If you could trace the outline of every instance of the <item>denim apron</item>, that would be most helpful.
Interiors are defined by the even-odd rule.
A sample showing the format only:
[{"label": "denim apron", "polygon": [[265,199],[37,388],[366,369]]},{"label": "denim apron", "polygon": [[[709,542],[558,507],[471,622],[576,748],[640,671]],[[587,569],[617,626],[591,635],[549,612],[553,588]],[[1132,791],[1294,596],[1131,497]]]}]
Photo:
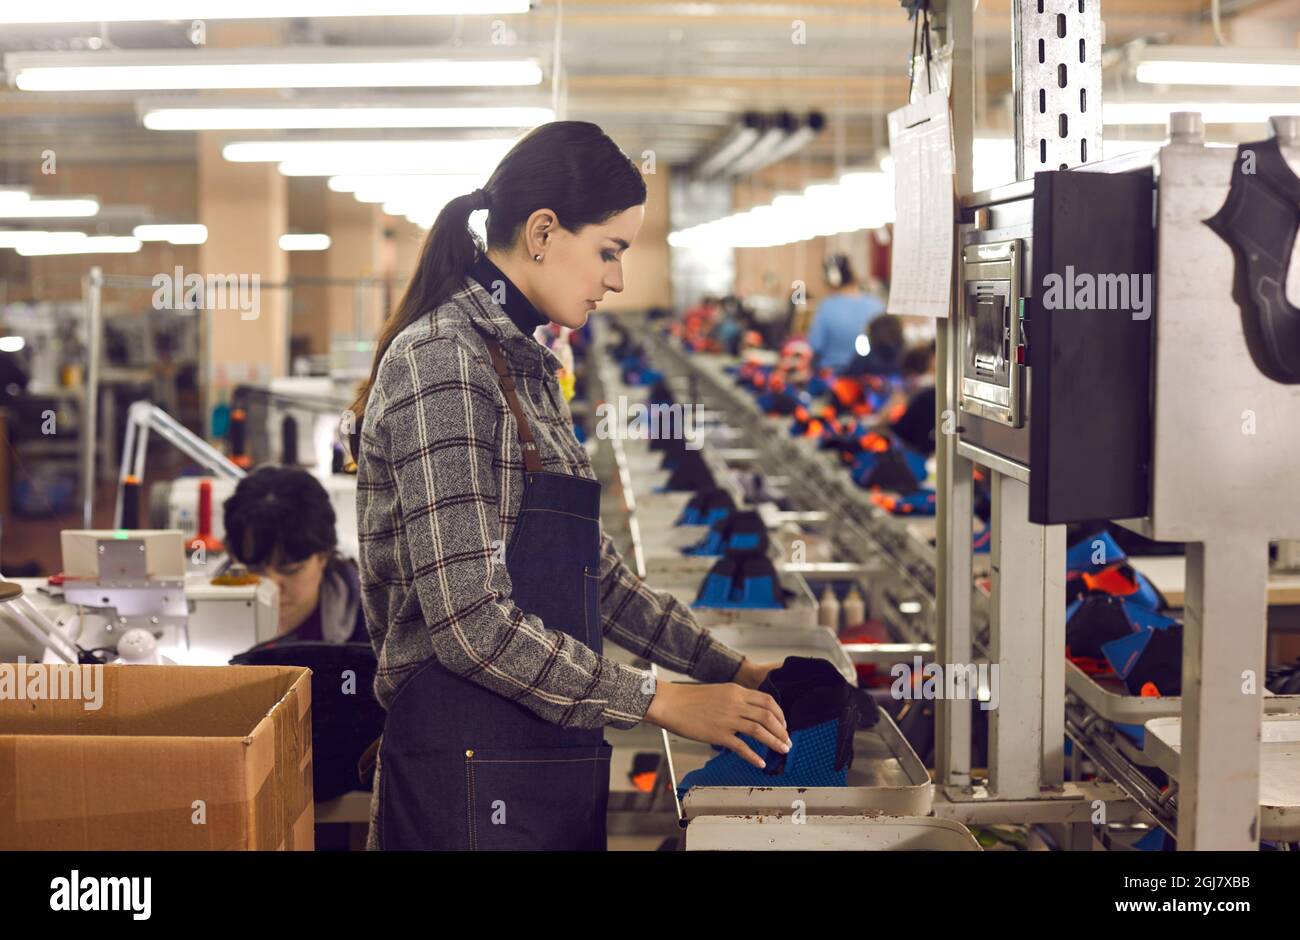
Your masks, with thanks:
[{"label": "denim apron", "polygon": [[[401,684],[390,706],[380,747],[379,847],[388,850],[605,850],[610,750],[600,729],[567,728],[543,719],[519,703],[454,674],[431,659]],[[541,619],[547,628],[561,631],[601,654],[602,638],[598,591],[600,483],[585,478],[542,471],[532,432],[523,414],[500,347],[491,337],[485,339],[498,379],[518,425],[526,472],[520,515],[504,557],[516,606]]]}]

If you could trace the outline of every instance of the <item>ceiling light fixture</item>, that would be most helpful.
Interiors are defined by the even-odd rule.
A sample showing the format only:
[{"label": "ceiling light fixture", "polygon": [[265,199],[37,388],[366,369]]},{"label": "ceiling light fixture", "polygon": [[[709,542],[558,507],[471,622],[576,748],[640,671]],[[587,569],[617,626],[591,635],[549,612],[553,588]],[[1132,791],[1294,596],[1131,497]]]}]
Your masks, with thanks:
[{"label": "ceiling light fixture", "polygon": [[47,0],[39,5],[17,5],[0,13],[0,24],[38,24],[152,21],[338,17],[519,14],[529,12],[529,0],[119,0],[108,5],[102,0]]},{"label": "ceiling light fixture", "polygon": [[70,53],[64,52],[12,53],[4,55],[4,69],[11,85],[23,91],[124,91],[289,88],[511,86],[540,85],[543,72],[535,60],[491,54],[483,51],[431,54],[427,48],[392,47],[364,48],[325,48],[304,46],[230,50],[208,49]]}]

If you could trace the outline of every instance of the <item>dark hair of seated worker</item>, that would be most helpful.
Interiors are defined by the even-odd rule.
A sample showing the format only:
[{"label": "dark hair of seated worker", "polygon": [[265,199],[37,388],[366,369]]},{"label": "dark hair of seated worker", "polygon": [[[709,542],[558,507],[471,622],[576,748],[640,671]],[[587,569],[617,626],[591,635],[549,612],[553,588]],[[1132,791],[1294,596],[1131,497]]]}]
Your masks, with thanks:
[{"label": "dark hair of seated worker", "polygon": [[870,347],[867,355],[856,355],[844,371],[844,375],[892,375],[900,373],[901,365],[900,359],[905,343],[901,319],[891,314],[881,314],[868,321],[865,331]]},{"label": "dark hair of seated worker", "polygon": [[336,516],[325,487],[312,474],[303,468],[263,465],[242,479],[224,505],[225,541],[232,558],[252,571],[275,582],[280,590],[280,619],[278,641],[369,642],[360,602],[359,579],[354,565],[337,554]]}]

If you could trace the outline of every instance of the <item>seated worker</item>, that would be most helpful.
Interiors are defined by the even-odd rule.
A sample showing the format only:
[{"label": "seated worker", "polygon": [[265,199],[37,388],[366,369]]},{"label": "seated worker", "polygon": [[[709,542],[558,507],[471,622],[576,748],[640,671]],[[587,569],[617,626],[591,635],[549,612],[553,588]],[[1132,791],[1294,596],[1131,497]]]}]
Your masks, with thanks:
[{"label": "seated worker", "polygon": [[224,505],[225,542],[232,559],[276,583],[280,590],[279,631],[272,644],[293,641],[321,641],[334,644],[353,642],[370,644],[360,601],[359,579],[355,565],[337,553],[336,516],[324,486],[305,468],[264,465],[242,479]]},{"label": "seated worker", "polygon": [[894,315],[882,314],[872,319],[866,326],[867,349],[865,353],[856,352],[841,373],[846,376],[865,375],[899,375],[902,369],[902,356],[905,342],[901,320]]},{"label": "seated worker", "polygon": [[870,321],[884,311],[884,304],[880,299],[863,291],[857,280],[846,256],[837,253],[826,260],[824,271],[829,292],[819,305],[806,338],[816,357],[818,367],[827,367],[839,374],[854,358],[856,340]]},{"label": "seated worker", "polygon": [[904,354],[902,361],[902,371],[907,390],[908,397],[904,411],[890,427],[902,441],[927,456],[935,451],[936,393],[934,382],[935,362],[935,346],[933,342],[926,345],[913,347]]},{"label": "seated worker", "polygon": [[[314,475],[299,467],[261,466],[242,479],[224,505],[225,539],[231,558],[278,585],[280,594],[278,635],[231,658],[234,665],[291,665],[311,668],[313,794],[318,804],[354,790],[369,790],[369,781],[361,778],[358,766],[366,749],[382,732],[384,712],[372,693],[377,664],[360,601],[359,578],[354,563],[341,557],[336,550],[335,513],[325,488]],[[346,823],[316,823],[315,842],[317,850],[344,850],[359,843]]]}]

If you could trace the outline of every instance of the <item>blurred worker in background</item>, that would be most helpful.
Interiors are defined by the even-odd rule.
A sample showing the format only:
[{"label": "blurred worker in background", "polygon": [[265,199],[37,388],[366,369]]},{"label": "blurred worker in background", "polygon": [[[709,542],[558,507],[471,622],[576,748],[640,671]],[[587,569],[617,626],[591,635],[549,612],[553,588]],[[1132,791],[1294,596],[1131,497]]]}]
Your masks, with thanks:
[{"label": "blurred worker in background", "polygon": [[859,338],[855,340],[854,349],[849,361],[840,373],[848,376],[864,375],[891,376],[901,375],[902,361],[905,342],[901,320],[894,315],[884,314],[872,318]]},{"label": "blurred worker in background", "polygon": [[232,558],[257,574],[276,582],[280,592],[280,633],[271,643],[291,641],[321,641],[337,644],[349,642],[370,643],[360,602],[360,581],[355,565],[337,553],[336,516],[325,487],[308,471],[299,467],[262,466],[242,479],[224,506],[225,541]]},{"label": "blurred worker in background", "polygon": [[884,311],[884,303],[878,298],[862,291],[846,255],[834,253],[825,260],[824,273],[830,293],[819,304],[807,338],[817,358],[817,366],[830,368],[838,373],[848,366],[855,356],[855,343],[869,322]]}]

